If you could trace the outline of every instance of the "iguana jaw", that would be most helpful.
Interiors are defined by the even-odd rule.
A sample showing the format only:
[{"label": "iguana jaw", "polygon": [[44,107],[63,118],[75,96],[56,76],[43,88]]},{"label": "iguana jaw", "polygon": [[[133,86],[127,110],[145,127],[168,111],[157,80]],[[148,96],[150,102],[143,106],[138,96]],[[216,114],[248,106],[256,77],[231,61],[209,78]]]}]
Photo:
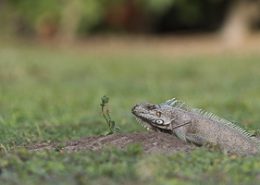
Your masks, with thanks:
[{"label": "iguana jaw", "polygon": [[148,130],[149,131],[150,130],[154,130],[154,127],[145,121],[142,120],[142,119],[137,116],[136,117],[137,122],[141,124],[141,126]]},{"label": "iguana jaw", "polygon": [[141,126],[148,130],[148,131],[152,130],[150,131],[161,132],[171,134],[172,134],[172,131],[170,130],[160,129],[162,128],[156,127],[150,124],[145,121],[143,121],[140,117],[139,119],[136,115],[136,118],[137,122],[141,124]]}]

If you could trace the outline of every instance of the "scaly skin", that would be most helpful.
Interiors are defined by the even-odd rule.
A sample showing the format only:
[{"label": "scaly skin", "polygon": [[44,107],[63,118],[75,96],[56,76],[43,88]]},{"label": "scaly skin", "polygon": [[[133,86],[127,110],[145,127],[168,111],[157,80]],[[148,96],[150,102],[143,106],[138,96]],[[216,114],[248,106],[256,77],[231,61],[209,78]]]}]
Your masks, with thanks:
[{"label": "scaly skin", "polygon": [[132,112],[136,117],[137,119],[145,128],[156,131],[164,132],[176,135],[181,140],[192,143],[196,145],[201,146],[207,144],[218,146],[224,153],[228,153],[240,155],[251,155],[255,154],[260,153],[260,140],[250,135],[246,131],[230,122],[226,120],[220,118],[210,113],[204,113],[197,109],[193,109],[188,107],[182,103],[174,99],[162,104],[153,104],[145,103],[136,105],[132,108]]}]

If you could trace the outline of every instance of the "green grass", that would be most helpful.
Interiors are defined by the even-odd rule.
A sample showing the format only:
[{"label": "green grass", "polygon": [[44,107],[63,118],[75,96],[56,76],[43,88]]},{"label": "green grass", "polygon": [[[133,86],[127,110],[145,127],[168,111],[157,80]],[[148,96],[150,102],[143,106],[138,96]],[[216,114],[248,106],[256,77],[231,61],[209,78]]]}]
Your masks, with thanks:
[{"label": "green grass", "polygon": [[54,185],[109,184],[239,184],[257,184],[260,180],[260,157],[229,157],[217,152],[211,152],[204,149],[196,150],[190,154],[162,155],[145,155],[140,147],[131,145],[127,151],[120,151],[112,149],[97,153],[88,152],[70,153],[62,153],[55,151],[32,153],[25,150],[22,146],[49,141],[64,141],[92,135],[99,135],[105,133],[108,129],[102,117],[100,107],[100,99],[104,94],[110,97],[109,107],[112,116],[123,133],[135,132],[145,130],[136,123],[130,112],[131,107],[138,102],[146,101],[159,103],[173,97],[183,100],[194,106],[203,108],[235,122],[252,131],[260,128],[260,94],[260,54],[240,55],[193,56],[179,57],[157,55],[156,52],[146,53],[138,52],[133,54],[129,51],[122,54],[96,53],[68,50],[49,49],[29,46],[25,47],[9,46],[0,46],[0,174],[0,184],[11,185],[27,184],[32,185],[36,184],[41,185],[50,184]]}]

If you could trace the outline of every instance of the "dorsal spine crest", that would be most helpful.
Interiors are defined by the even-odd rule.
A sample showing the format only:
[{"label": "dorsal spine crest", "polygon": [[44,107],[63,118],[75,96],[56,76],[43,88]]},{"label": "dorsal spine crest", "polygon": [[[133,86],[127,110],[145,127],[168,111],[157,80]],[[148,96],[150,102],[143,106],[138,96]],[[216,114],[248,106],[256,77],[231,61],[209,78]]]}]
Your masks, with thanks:
[{"label": "dorsal spine crest", "polygon": [[195,114],[199,115],[205,118],[210,119],[217,122],[227,126],[236,130],[240,133],[248,137],[253,138],[252,135],[240,127],[229,121],[225,119],[221,118],[218,116],[210,112],[205,111],[201,109],[195,108],[193,108],[189,106],[183,102],[178,100],[176,98],[172,98],[164,103],[172,107],[179,108],[186,111],[191,112]]}]

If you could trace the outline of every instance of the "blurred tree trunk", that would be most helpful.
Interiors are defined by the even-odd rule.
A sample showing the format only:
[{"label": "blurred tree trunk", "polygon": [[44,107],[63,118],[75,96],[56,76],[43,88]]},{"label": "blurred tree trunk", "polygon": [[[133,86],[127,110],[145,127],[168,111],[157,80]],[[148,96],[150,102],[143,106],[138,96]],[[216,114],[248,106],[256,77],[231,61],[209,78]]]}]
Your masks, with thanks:
[{"label": "blurred tree trunk", "polygon": [[243,42],[250,33],[252,30],[253,24],[259,16],[260,4],[260,0],[235,0],[231,6],[231,8],[224,24],[222,30],[223,37],[226,44],[227,44],[231,46],[236,46],[242,44]]},{"label": "blurred tree trunk", "polygon": [[61,37],[67,41],[74,41],[77,35],[77,31],[79,24],[81,18],[83,13],[82,6],[82,1],[80,0],[76,0],[70,1],[72,0],[67,0],[63,11],[62,13],[61,22],[61,31],[62,29]]}]

